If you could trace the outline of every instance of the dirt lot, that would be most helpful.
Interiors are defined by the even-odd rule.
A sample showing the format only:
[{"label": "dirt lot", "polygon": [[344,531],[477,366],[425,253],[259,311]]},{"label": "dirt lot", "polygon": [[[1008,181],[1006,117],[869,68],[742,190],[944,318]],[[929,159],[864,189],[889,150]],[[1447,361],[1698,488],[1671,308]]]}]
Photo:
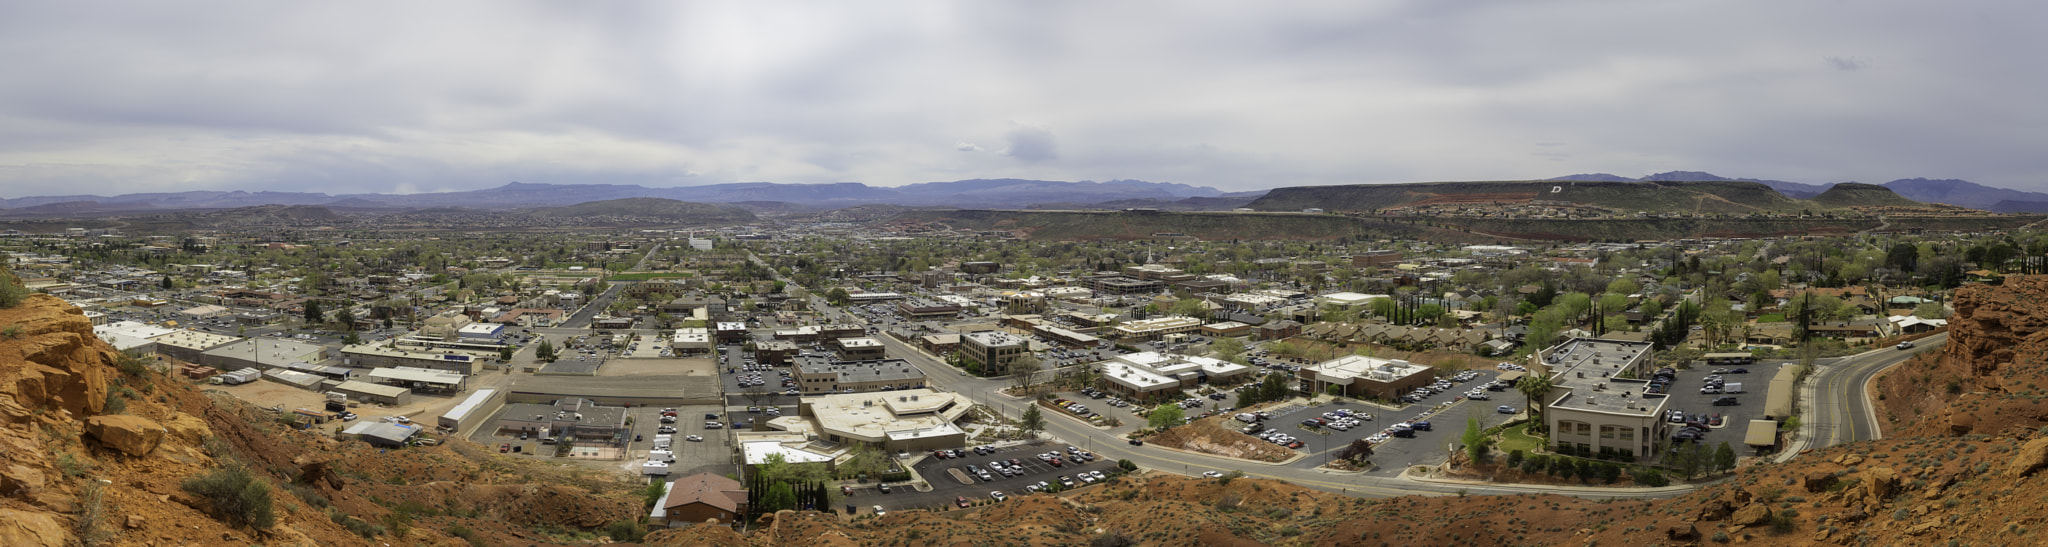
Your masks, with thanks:
[{"label": "dirt lot", "polygon": [[[1171,428],[1147,440],[1155,445],[1223,456],[1269,462],[1283,461],[1295,455],[1294,451],[1218,425],[1229,418],[1226,414],[1195,421],[1183,426]],[[1232,419],[1231,424],[1239,423]]]},{"label": "dirt lot", "polygon": [[708,358],[668,359],[654,358],[622,358],[608,361],[598,370],[597,377],[671,375],[710,376],[715,374],[713,360]]}]

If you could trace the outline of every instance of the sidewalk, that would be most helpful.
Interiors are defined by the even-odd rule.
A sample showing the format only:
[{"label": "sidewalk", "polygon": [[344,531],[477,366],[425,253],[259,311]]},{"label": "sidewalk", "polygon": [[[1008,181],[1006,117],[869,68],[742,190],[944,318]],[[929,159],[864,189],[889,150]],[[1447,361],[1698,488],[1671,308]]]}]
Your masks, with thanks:
[{"label": "sidewalk", "polygon": [[1700,487],[1728,480],[1732,476],[1696,484],[1680,484],[1662,487],[1615,487],[1575,486],[1489,482],[1476,480],[1439,478],[1420,476],[1414,474],[1411,467],[1395,477],[1396,480],[1434,484],[1468,486],[1496,489],[1517,490],[1527,490],[1531,493],[1554,493],[1567,495],[1590,494],[1594,495],[1603,494],[1681,494],[1695,490]]}]

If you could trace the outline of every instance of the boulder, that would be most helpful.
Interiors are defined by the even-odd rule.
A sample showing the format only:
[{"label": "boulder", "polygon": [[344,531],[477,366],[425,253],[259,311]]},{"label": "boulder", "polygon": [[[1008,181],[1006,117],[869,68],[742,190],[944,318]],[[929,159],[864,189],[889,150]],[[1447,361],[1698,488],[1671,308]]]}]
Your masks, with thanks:
[{"label": "boulder", "polygon": [[1858,465],[1866,459],[1860,454],[1849,453],[1838,457],[1835,462],[1846,467]]},{"label": "boulder", "polygon": [[1698,519],[1704,521],[1715,521],[1727,518],[1733,512],[1733,508],[1726,500],[1714,500],[1707,503],[1703,506],[1699,515]]},{"label": "boulder", "polygon": [[2004,474],[2007,477],[2015,478],[2027,475],[2043,467],[2048,465],[2048,436],[2028,441],[2017,450],[2015,456],[2005,465]]},{"label": "boulder", "polygon": [[1743,526],[1752,526],[1767,521],[1771,516],[1771,512],[1766,505],[1758,503],[1748,505],[1734,512],[1729,521],[1730,525]]},{"label": "boulder", "polygon": [[126,415],[101,415],[87,419],[85,430],[86,434],[130,456],[139,456],[146,455],[155,450],[165,436],[165,429],[155,422],[138,416]]},{"label": "boulder", "polygon": [[69,530],[59,522],[55,516],[50,513],[22,511],[13,509],[0,509],[0,545],[15,547],[43,546],[54,547],[67,545],[71,535]]},{"label": "boulder", "polygon": [[1821,471],[1811,473],[1805,476],[1803,480],[1804,489],[1809,493],[1817,493],[1825,491],[1829,489],[1838,483],[1838,478],[1833,474],[1828,472]]},{"label": "boulder", "polygon": [[163,425],[170,435],[192,446],[199,446],[207,438],[212,436],[211,428],[203,419],[181,412],[173,414]]},{"label": "boulder", "polygon": [[1950,434],[1954,436],[1960,436],[1967,435],[1973,430],[1976,423],[1976,418],[1974,415],[1958,413],[1949,416],[1948,421],[1948,429]]},{"label": "boulder", "polygon": [[42,471],[19,464],[3,464],[6,466],[0,468],[0,494],[27,490],[31,491],[42,489],[47,483],[47,479]]},{"label": "boulder", "polygon": [[1694,525],[1686,525],[1684,529],[1680,529],[1675,527],[1666,529],[1667,539],[1674,541],[1687,542],[1696,541],[1701,538],[1701,534]]},{"label": "boulder", "polygon": [[1878,504],[1890,499],[1897,492],[1900,478],[1894,469],[1887,467],[1872,468],[1865,473],[1866,483],[1869,489],[1870,494],[1875,497]]}]

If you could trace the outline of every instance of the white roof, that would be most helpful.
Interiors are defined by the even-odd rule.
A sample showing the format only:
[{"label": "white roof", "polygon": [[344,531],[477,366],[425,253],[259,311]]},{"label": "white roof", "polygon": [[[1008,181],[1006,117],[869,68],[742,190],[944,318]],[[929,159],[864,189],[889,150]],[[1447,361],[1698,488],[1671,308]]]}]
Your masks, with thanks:
[{"label": "white roof", "polygon": [[496,334],[502,327],[502,325],[491,323],[473,323],[462,327],[458,331],[464,334]]},{"label": "white roof", "polygon": [[746,464],[757,465],[766,463],[768,455],[777,454],[782,454],[787,463],[815,463],[828,462],[832,460],[830,456],[797,448],[788,447],[779,442],[771,441],[742,442],[742,449]]},{"label": "white roof", "polygon": [[335,387],[336,391],[347,391],[385,397],[396,397],[404,395],[410,391],[405,388],[394,386],[390,386],[359,381],[345,381]]},{"label": "white roof", "polygon": [[464,419],[472,412],[490,399],[495,393],[496,389],[479,389],[459,404],[446,413],[442,417],[459,422]]},{"label": "white roof", "polygon": [[374,368],[366,377],[373,380],[394,380],[454,385],[462,383],[463,379],[461,374],[427,370],[417,368],[406,367],[402,368]]}]

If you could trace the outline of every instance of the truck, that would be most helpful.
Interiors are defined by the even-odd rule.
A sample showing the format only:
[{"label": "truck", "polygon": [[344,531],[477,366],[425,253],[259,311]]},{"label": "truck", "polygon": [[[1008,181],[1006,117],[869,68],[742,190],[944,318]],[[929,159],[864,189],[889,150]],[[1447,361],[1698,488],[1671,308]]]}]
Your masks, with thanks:
[{"label": "truck", "polygon": [[1744,393],[1743,383],[1727,383],[1723,386],[1722,393],[1727,394],[1737,394]]},{"label": "truck", "polygon": [[330,412],[347,412],[347,398],[345,394],[330,391],[323,394],[326,396],[325,409]]}]

